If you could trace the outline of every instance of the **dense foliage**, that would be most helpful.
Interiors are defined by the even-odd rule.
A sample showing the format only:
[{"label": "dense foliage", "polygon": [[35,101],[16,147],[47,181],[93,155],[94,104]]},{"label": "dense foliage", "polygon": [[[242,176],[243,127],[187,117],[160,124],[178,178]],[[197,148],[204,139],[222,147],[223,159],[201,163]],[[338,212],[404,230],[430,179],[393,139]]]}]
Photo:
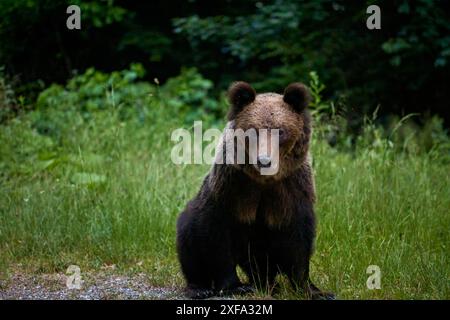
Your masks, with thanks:
[{"label": "dense foliage", "polygon": [[[185,1],[178,0],[137,2],[113,0],[81,1],[55,0],[2,0],[0,4],[0,66],[4,66],[6,75],[14,78],[17,95],[32,99],[24,100],[29,104],[34,102],[33,95],[54,82],[63,83],[75,73],[79,74],[91,67],[107,72],[124,69],[134,62],[142,63],[147,71],[146,79],[151,81],[156,78],[163,83],[170,77],[178,75],[183,67],[196,67],[200,73],[212,81],[210,87],[216,98],[232,80],[241,79],[253,82],[257,89],[279,91],[290,81],[307,81],[309,72],[314,69],[327,86],[323,93],[325,97],[337,100],[342,113],[357,125],[361,124],[364,114],[370,114],[380,104],[379,115],[394,114],[403,115],[414,112],[445,116],[450,94],[447,88],[450,78],[450,3],[444,0],[344,1],[318,0],[312,1],[294,0],[252,1],[221,0],[212,2],[199,0]],[[67,30],[65,23],[67,18],[66,7],[70,4],[80,4],[82,14],[82,31]],[[367,30],[366,25],[366,7],[375,3],[381,7],[381,30]]]}]

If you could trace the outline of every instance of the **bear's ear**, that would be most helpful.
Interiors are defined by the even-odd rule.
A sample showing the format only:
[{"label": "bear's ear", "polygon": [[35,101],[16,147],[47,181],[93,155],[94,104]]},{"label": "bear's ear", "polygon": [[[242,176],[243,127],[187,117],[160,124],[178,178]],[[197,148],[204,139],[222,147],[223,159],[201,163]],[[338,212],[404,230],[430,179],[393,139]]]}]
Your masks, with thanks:
[{"label": "bear's ear", "polygon": [[284,92],[283,101],[292,106],[296,111],[300,112],[304,110],[309,104],[311,100],[310,96],[309,91],[305,85],[301,83],[293,83],[286,87]]},{"label": "bear's ear", "polygon": [[235,115],[243,109],[243,107],[249,104],[255,100],[256,94],[255,90],[251,86],[251,85],[245,82],[240,81],[232,83],[228,90],[228,98],[231,105],[230,113],[228,118],[234,118]]}]

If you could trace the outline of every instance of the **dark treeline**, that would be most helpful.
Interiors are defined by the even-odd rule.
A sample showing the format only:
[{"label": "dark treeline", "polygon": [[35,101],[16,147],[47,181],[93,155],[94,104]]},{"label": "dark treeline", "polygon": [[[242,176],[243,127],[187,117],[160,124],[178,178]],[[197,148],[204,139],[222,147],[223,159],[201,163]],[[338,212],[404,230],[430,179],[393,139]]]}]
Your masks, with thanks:
[{"label": "dark treeline", "polygon": [[[152,81],[157,78],[162,82],[171,77],[178,75],[182,67],[195,67],[207,78],[213,80],[217,94],[226,88],[230,81],[242,79],[253,83],[257,90],[281,91],[286,84],[293,81],[308,81],[308,73],[315,70],[326,85],[325,96],[345,105],[347,111],[359,116],[372,112],[380,104],[380,115],[393,114],[401,115],[416,112],[426,115],[438,114],[450,123],[446,113],[450,98],[450,1],[428,0],[358,1],[300,0],[248,1],[226,0],[211,1],[195,0],[138,1],[22,0],[1,0],[0,5],[0,66],[4,75],[14,83],[16,93],[28,97],[31,104],[33,95],[53,82],[64,83],[67,79],[89,67],[104,71],[125,69],[133,62],[142,63],[147,71],[146,78]],[[66,25],[66,7],[74,3],[81,7],[82,30],[67,30]],[[377,4],[381,9],[381,30],[370,30],[366,28],[367,6]]]}]

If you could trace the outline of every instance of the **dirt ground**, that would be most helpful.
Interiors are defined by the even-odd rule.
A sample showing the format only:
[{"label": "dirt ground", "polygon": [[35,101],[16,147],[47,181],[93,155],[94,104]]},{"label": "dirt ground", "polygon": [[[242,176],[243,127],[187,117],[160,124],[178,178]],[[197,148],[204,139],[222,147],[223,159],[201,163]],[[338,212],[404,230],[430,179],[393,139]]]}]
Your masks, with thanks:
[{"label": "dirt ground", "polygon": [[68,276],[64,274],[54,274],[32,275],[22,274],[18,273],[11,276],[6,280],[0,280],[0,300],[10,299],[21,300],[100,300],[123,299],[182,299],[184,298],[181,288],[161,287],[155,287],[148,284],[146,276],[143,274],[128,276],[109,274],[83,274],[79,289],[67,287],[67,282]]}]

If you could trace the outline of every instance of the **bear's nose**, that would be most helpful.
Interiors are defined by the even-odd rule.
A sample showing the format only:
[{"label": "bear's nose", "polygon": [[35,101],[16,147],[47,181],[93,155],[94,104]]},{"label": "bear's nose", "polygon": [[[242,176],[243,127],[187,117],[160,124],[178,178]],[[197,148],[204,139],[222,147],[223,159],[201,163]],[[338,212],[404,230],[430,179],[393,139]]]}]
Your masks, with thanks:
[{"label": "bear's nose", "polygon": [[257,164],[259,168],[269,168],[271,165],[271,158],[268,156],[258,156],[257,159]]}]

